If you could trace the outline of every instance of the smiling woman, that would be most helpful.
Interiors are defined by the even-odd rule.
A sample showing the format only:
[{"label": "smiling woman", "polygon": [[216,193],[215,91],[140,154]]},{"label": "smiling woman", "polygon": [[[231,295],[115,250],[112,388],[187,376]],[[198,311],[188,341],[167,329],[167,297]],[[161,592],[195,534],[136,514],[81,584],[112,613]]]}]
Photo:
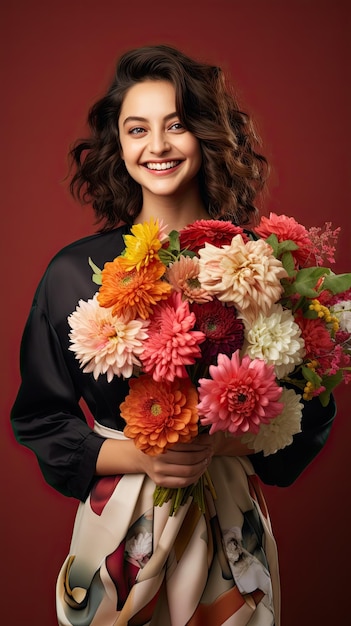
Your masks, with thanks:
[{"label": "smiling woman", "polygon": [[[282,265],[273,255],[273,247],[257,240],[240,226],[256,219],[255,197],[264,185],[267,169],[266,159],[257,151],[257,140],[251,121],[227,90],[220,68],[195,61],[169,46],[157,46],[133,50],[119,60],[115,77],[105,96],[95,104],[89,114],[90,136],[77,142],[71,151],[74,170],[70,190],[83,202],[92,202],[102,232],[67,246],[52,260],[36,292],[22,342],[22,383],[11,415],[17,439],[34,451],[47,482],[60,492],[80,500],[71,546],[57,582],[57,615],[60,626],[116,626],[123,624],[153,626],[218,626],[231,623],[254,626],[280,626],[280,603],[277,555],[267,510],[255,472],[269,484],[289,485],[322,448],[329,433],[336,408],[332,399],[324,409],[313,402],[305,406],[301,429],[289,447],[267,457],[250,449],[239,436],[225,436],[222,431],[197,435],[200,405],[218,422],[227,413],[254,412],[255,424],[282,411],[272,365],[250,367],[249,358],[218,356],[214,344],[239,350],[245,338],[237,301],[222,314],[222,301],[212,299],[213,258],[223,244],[225,251],[233,247],[246,272],[240,288],[245,296],[255,275],[255,298],[242,298],[254,315],[256,300],[272,303],[281,292]],[[209,401],[199,396],[187,368],[203,355],[209,368],[216,368]],[[172,255],[173,228],[180,229],[180,242],[187,248],[183,263],[167,272],[160,253]],[[154,500],[155,485],[157,494],[186,494],[181,506],[172,510],[170,502]],[[240,554],[245,556],[245,576],[233,556],[233,536],[240,544]],[[226,274],[217,263],[216,282],[224,281],[223,292],[235,289]],[[263,298],[259,256],[269,277],[270,292]],[[213,254],[197,263],[191,252],[209,244]],[[79,403],[83,398],[95,418],[93,430],[88,424]],[[201,328],[195,328],[194,301],[203,311]],[[201,507],[193,495],[198,484],[204,486]],[[251,247],[259,251],[248,263]],[[273,378],[274,391],[265,388]],[[102,285],[97,296],[94,281]],[[92,279],[87,258],[95,272]]]},{"label": "smiling woman", "polygon": [[[208,217],[201,195],[198,175],[202,162],[200,141],[183,126],[176,111],[176,95],[174,86],[168,81],[147,80],[139,83],[130,88],[124,99],[119,119],[119,135],[121,147],[121,155],[128,173],[140,185],[142,192],[142,209],[137,218],[139,222],[148,221],[154,214],[160,198],[169,198],[168,208],[163,206],[163,217],[170,227],[175,228],[187,221],[193,221],[197,217]],[[174,209],[175,203],[177,207],[176,213]]]},{"label": "smiling woman", "polygon": [[[226,88],[224,75],[220,68],[199,62],[168,46],[161,45],[132,50],[121,57],[117,64],[116,76],[106,94],[91,109],[88,119],[91,131],[90,137],[76,143],[71,152],[73,163],[76,169],[71,182],[71,191],[79,199],[92,204],[104,230],[115,227],[120,220],[131,222],[139,215],[143,202],[141,186],[130,176],[122,158],[120,128],[122,107],[130,97],[135,87],[137,97],[133,98],[133,107],[139,106],[125,113],[122,125],[130,115],[138,118],[131,127],[133,137],[143,140],[145,131],[144,121],[158,110],[161,117],[170,115],[167,135],[184,133],[200,143],[201,161],[198,177],[202,201],[210,216],[216,218],[223,216],[239,224],[247,223],[256,216],[255,200],[257,193],[263,188],[267,175],[268,166],[265,158],[258,150],[258,138],[249,116],[241,111],[236,99]],[[140,83],[144,85],[143,91],[151,98],[156,89],[167,89],[167,107],[154,95],[151,112],[147,115],[140,97]],[[153,154],[152,163],[164,160],[157,154]],[[153,135],[153,141],[159,141],[160,137]]]}]

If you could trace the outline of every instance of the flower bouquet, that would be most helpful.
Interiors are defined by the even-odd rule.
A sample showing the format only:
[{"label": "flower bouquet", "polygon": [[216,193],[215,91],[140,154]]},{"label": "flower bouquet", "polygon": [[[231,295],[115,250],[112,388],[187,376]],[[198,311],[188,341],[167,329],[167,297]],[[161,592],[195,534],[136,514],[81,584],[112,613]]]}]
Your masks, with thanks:
[{"label": "flower bouquet", "polygon": [[[125,237],[125,251],[101,270],[90,260],[94,281],[100,288],[91,300],[80,302],[69,318],[71,348],[84,371],[95,377],[104,374],[110,382],[115,375],[129,380],[130,391],[119,409],[126,423],[124,433],[145,454],[158,455],[177,442],[188,443],[203,429],[213,433],[220,430],[231,436],[241,437],[251,450],[268,455],[291,444],[296,433],[300,432],[303,403],[316,395],[325,406],[334,387],[351,379],[351,274],[335,275],[324,262],[332,263],[339,229],[332,230],[329,222],[322,228],[307,229],[292,218],[271,213],[269,218],[263,217],[253,233],[221,220],[199,220],[181,230],[165,235],[165,227],[157,220],[134,225]],[[202,510],[204,481],[212,488],[208,472],[198,484],[185,489],[155,488],[154,502],[160,505],[171,498],[171,515],[192,495]]]}]

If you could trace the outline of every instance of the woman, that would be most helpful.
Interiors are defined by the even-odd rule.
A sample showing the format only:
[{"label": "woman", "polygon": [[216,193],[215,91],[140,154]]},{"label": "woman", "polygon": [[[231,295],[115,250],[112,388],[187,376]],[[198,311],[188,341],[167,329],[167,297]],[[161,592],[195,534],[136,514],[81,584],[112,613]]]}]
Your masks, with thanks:
[{"label": "woman", "polygon": [[[118,377],[109,382],[83,373],[69,346],[68,318],[80,299],[87,300],[96,292],[87,260],[90,256],[99,268],[120,254],[131,225],[160,217],[170,230],[178,230],[197,219],[224,218],[240,225],[255,221],[255,197],[264,185],[267,172],[266,159],[256,151],[257,139],[250,119],[240,111],[235,99],[226,89],[221,69],[196,62],[169,46],[154,46],[127,52],[118,62],[115,77],[105,97],[97,102],[89,114],[90,137],[77,142],[71,153],[75,167],[70,190],[83,201],[92,202],[98,220],[103,224],[101,232],[68,246],[53,259],[37,290],[22,342],[22,384],[11,416],[18,441],[34,450],[47,482],[62,493],[81,499],[69,556],[63,566],[57,583],[57,610],[60,625],[156,624],[163,626],[239,624],[279,625],[279,586],[276,553],[267,513],[254,472],[269,484],[289,485],[324,445],[336,409],[332,401],[325,410],[310,402],[303,419],[303,430],[289,447],[269,457],[254,454],[235,437],[201,435],[191,443],[175,445],[164,454],[155,457],[144,454],[122,432],[125,424],[118,409],[128,392],[128,382]],[[173,517],[169,517],[167,506],[152,507],[153,487],[185,487],[196,482],[208,468],[218,497],[214,502],[208,493],[206,512],[204,516],[190,501]],[[235,570],[226,538],[232,534],[238,528],[242,550],[250,553],[251,574],[245,573],[246,587],[235,580]],[[87,423],[79,404],[83,397],[96,420],[93,430]]]}]

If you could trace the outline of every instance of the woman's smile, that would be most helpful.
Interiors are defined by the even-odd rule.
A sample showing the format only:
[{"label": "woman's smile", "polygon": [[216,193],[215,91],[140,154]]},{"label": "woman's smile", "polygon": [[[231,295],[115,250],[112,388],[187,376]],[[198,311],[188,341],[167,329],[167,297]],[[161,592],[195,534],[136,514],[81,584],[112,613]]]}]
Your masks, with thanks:
[{"label": "woman's smile", "polygon": [[150,161],[142,165],[149,170],[154,174],[161,175],[172,173],[177,169],[182,162],[181,160],[169,160],[165,161]]}]

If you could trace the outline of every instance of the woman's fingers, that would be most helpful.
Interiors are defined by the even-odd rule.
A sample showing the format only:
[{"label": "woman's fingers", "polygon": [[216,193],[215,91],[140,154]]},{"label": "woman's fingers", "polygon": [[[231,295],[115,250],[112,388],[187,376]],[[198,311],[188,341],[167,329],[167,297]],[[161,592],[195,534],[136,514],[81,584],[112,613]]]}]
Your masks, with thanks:
[{"label": "woman's fingers", "polygon": [[147,463],[148,467],[147,472],[150,477],[158,486],[173,487],[182,487],[187,486],[197,481],[207,468],[212,456],[210,447],[204,446],[195,446],[196,449],[189,450],[187,443],[183,447],[179,444],[173,448],[168,450],[163,454],[153,457],[148,457]]}]

